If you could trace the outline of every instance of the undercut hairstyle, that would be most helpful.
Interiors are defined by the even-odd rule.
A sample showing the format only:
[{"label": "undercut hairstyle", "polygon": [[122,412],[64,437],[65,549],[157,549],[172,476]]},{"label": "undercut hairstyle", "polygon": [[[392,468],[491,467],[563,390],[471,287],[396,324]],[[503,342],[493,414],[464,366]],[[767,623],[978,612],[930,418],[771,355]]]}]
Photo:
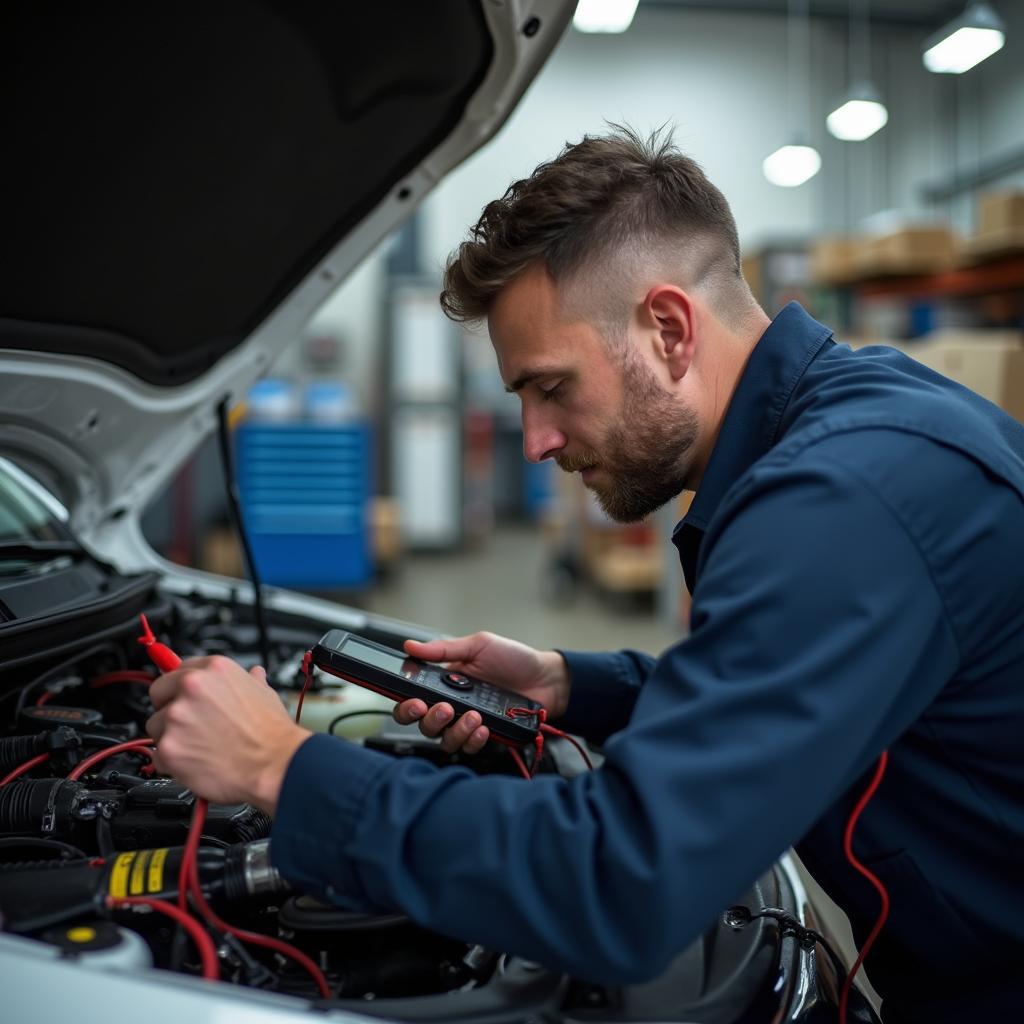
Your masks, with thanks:
[{"label": "undercut hairstyle", "polygon": [[689,288],[706,291],[717,313],[730,320],[754,301],[741,273],[739,242],[735,222],[725,197],[708,179],[698,164],[675,148],[670,130],[661,129],[644,138],[628,127],[614,125],[607,136],[586,136],[576,144],[568,144],[554,160],[540,164],[529,177],[513,183],[501,198],[489,203],[466,239],[448,259],[440,301],[446,316],[459,322],[483,322],[499,292],[528,266],[542,264],[563,293],[574,292],[574,301],[589,319],[621,327],[635,299],[624,290],[643,270],[654,268]]}]

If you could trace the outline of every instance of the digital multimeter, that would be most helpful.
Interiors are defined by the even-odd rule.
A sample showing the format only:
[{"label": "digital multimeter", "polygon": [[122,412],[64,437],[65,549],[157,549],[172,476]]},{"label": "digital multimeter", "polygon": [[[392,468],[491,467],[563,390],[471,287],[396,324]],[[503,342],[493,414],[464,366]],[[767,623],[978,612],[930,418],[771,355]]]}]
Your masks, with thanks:
[{"label": "digital multimeter", "polygon": [[476,711],[494,739],[517,745],[531,743],[537,735],[540,722],[537,714],[508,714],[513,708],[536,712],[543,706],[519,695],[456,671],[451,671],[341,630],[331,630],[312,648],[312,663],[324,671],[398,701],[414,698],[422,699],[429,707],[440,702],[450,703],[457,717],[469,711]]}]

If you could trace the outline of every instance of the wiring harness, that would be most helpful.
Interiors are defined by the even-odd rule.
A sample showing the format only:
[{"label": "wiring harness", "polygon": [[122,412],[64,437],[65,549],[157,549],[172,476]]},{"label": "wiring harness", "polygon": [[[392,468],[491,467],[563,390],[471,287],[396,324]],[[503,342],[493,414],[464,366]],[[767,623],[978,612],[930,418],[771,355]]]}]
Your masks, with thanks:
[{"label": "wiring harness", "polygon": [[[189,916],[189,897],[194,902],[199,912],[209,926],[219,932],[233,936],[243,942],[272,950],[297,962],[309,973],[323,998],[329,999],[332,994],[323,972],[306,954],[283,940],[233,926],[218,916],[207,901],[200,883],[198,868],[198,851],[208,810],[208,801],[197,797],[178,877],[178,907],[165,906],[154,908],[166,913],[173,908],[175,918],[181,922]],[[141,616],[144,635],[138,639],[145,647],[147,653],[161,672],[172,672],[181,665],[181,659],[168,647],[156,641],[145,616]],[[207,972],[207,957],[202,946],[204,977],[211,977]],[[194,930],[188,932],[195,937]],[[219,977],[215,971],[213,977]]]}]

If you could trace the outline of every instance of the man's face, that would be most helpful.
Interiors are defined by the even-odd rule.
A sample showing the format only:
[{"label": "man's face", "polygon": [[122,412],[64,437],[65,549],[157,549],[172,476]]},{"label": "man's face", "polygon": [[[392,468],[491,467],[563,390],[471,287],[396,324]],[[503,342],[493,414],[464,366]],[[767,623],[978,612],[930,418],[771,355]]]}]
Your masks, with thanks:
[{"label": "man's face", "polygon": [[660,378],[631,337],[612,343],[588,320],[570,317],[560,307],[556,287],[543,268],[530,268],[505,287],[495,300],[488,321],[503,380],[521,398],[525,456],[534,463],[552,457],[565,472],[580,472],[585,485],[593,491],[607,514],[619,522],[637,522],[679,494],[685,484],[699,427],[696,413]]}]

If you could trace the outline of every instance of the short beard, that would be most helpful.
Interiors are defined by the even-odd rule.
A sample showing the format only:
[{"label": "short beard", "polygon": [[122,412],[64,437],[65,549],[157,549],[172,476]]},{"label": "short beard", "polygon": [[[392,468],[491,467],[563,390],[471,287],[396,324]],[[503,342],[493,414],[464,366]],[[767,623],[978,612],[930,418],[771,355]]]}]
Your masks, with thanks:
[{"label": "short beard", "polygon": [[612,478],[610,486],[594,489],[600,505],[609,518],[621,523],[633,523],[645,518],[680,494],[684,489],[689,466],[686,456],[692,449],[699,435],[699,423],[696,413],[665,390],[650,369],[637,357],[629,354],[624,365],[624,397],[622,414],[609,431],[602,446],[604,458],[588,453],[575,458],[584,460],[579,468],[597,464]]}]

